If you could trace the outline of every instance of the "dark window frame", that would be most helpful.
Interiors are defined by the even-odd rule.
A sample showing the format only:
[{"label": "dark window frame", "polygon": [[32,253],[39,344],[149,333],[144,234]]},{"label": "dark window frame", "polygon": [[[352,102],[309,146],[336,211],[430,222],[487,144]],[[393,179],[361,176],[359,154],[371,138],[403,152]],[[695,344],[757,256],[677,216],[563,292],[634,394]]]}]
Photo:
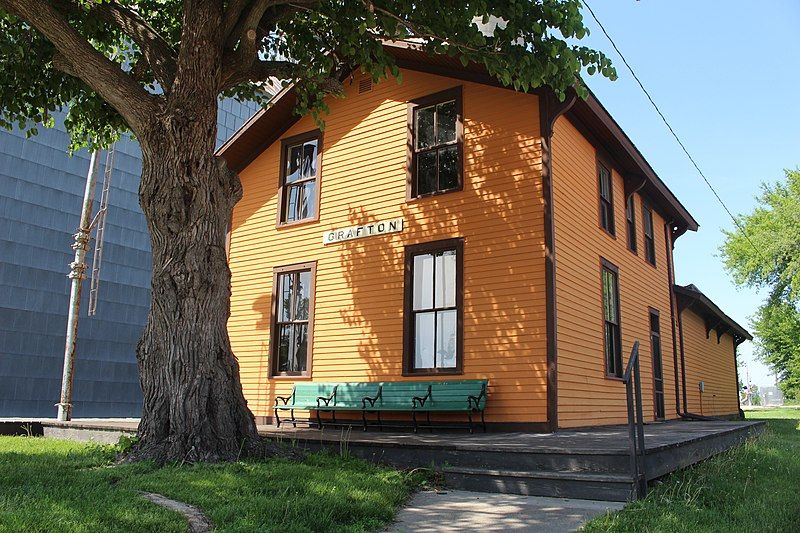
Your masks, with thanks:
[{"label": "dark window frame", "polygon": [[[316,273],[317,261],[307,262],[281,266],[273,268],[273,277],[270,318],[270,341],[269,346],[268,377],[272,379],[310,379],[313,359],[313,338],[315,306]],[[308,331],[307,338],[307,352],[306,370],[301,372],[278,372],[277,368],[278,364],[278,324],[279,278],[281,274],[298,273],[309,270],[311,282],[309,289],[309,310],[307,324]]]},{"label": "dark window frame", "polygon": [[[320,128],[311,131],[285,138],[281,140],[280,168],[279,173],[278,192],[277,196],[278,200],[276,222],[277,228],[282,228],[311,223],[319,221],[322,175],[322,159],[324,136]],[[313,205],[314,209],[314,216],[292,221],[285,221],[285,211],[287,204],[287,193],[290,187],[286,185],[287,152],[290,147],[313,139],[317,139],[317,152],[316,175],[313,179],[316,184],[316,192]],[[299,183],[311,182],[311,179],[306,179]]]},{"label": "dark window frame", "polygon": [[[621,305],[619,296],[620,292],[619,285],[619,270],[617,266],[601,257],[600,266],[600,285],[601,320],[603,332],[603,353],[605,373],[605,378],[618,380],[622,379],[624,373],[622,351],[622,334]],[[605,311],[605,286],[604,279],[606,271],[610,272],[614,277],[616,309],[616,317],[617,321],[615,325],[616,329],[616,349],[613,355],[615,368],[613,369],[609,366],[610,358],[606,348],[608,344],[607,338],[608,332],[608,324],[614,324],[606,320]]]},{"label": "dark window frame", "polygon": [[[464,186],[464,125],[463,102],[463,89],[461,85],[409,101],[407,105],[407,178],[406,197],[408,201],[462,191]],[[452,144],[457,145],[457,169],[458,175],[457,179],[458,183],[456,187],[444,190],[438,190],[420,195],[417,191],[417,173],[418,153],[415,147],[415,124],[416,110],[445,102],[454,100],[456,107],[456,139]],[[435,150],[444,145],[436,145],[423,151]]]},{"label": "dark window frame", "polygon": [[[608,164],[598,156],[596,165],[598,200],[598,221],[599,227],[612,237],[616,238],[615,222],[614,190],[613,192],[614,183],[612,166]],[[609,198],[603,197],[602,176],[603,170],[608,174],[609,190]],[[607,227],[604,223],[604,212],[609,225]]]},{"label": "dark window frame", "polygon": [[[463,270],[464,238],[451,238],[406,246],[404,252],[404,285],[403,330],[403,376],[454,375],[463,374],[463,350],[464,342],[463,323],[464,301],[464,277]],[[456,366],[452,368],[442,368],[418,369],[414,368],[415,348],[414,338],[415,330],[413,303],[413,292],[414,282],[413,275],[414,257],[446,250],[456,250]]]},{"label": "dark window frame", "polygon": [[[654,419],[663,421],[666,417],[666,399],[664,378],[663,355],[663,344],[661,338],[661,334],[660,311],[649,306],[648,311],[648,324],[650,340],[651,365],[653,377],[653,396]],[[656,374],[656,357],[654,347],[658,345],[658,355],[661,377],[661,391],[657,391]],[[653,319],[657,327],[657,331],[653,329]],[[659,393],[661,397],[659,405]],[[659,414],[659,407],[662,409]]]},{"label": "dark window frame", "polygon": [[628,250],[637,255],[638,255],[638,243],[636,227],[636,207],[635,194],[630,194],[626,200],[626,218],[627,240],[627,244]]},{"label": "dark window frame", "polygon": [[[643,228],[644,240],[644,255],[646,262],[656,268],[656,253],[655,234],[656,234],[652,207],[647,203],[643,202],[642,207]],[[647,228],[649,221],[651,235],[648,235]]]}]

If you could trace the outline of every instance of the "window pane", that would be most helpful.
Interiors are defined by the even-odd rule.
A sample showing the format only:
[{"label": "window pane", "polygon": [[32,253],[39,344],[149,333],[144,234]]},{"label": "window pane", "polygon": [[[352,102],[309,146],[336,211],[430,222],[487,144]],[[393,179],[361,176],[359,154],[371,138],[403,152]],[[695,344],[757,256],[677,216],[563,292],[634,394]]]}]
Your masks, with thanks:
[{"label": "window pane", "polygon": [[300,220],[313,217],[315,214],[315,209],[316,181],[309,181],[299,186],[300,191],[298,200],[296,220]]},{"label": "window pane", "polygon": [[291,183],[301,178],[301,169],[303,158],[303,145],[296,145],[288,147],[287,161],[287,165],[285,181],[287,183]]},{"label": "window pane", "polygon": [[437,136],[436,138],[437,144],[441,144],[456,141],[456,104],[454,100],[437,105]]},{"label": "window pane", "polygon": [[414,368],[426,369],[434,367],[434,358],[435,312],[416,313],[415,322],[414,357]]},{"label": "window pane", "polygon": [[440,368],[456,368],[457,345],[456,340],[456,322],[457,312],[453,310],[437,312],[436,351],[436,366]]},{"label": "window pane", "polygon": [[605,269],[603,271],[603,291],[604,313],[604,317],[607,322],[617,323],[616,281],[614,274],[610,271]]},{"label": "window pane", "polygon": [[303,271],[298,274],[299,281],[295,290],[295,312],[293,320],[308,320],[310,303],[310,289],[311,275],[310,271]]},{"label": "window pane", "polygon": [[644,225],[644,231],[646,236],[653,237],[653,226],[652,213],[649,209],[644,211],[643,217]]},{"label": "window pane", "polygon": [[294,372],[302,372],[306,370],[307,358],[307,349],[308,337],[307,339],[308,328],[308,324],[297,324],[293,326],[293,336],[292,351],[290,354],[289,371]]},{"label": "window pane", "polygon": [[420,310],[431,309],[433,306],[433,299],[434,257],[430,254],[423,254],[414,257],[413,278],[413,310]]},{"label": "window pane", "polygon": [[417,193],[421,195],[430,193],[437,190],[437,155],[435,150],[422,153],[417,156]]},{"label": "window pane", "polygon": [[607,169],[601,166],[599,171],[600,187],[600,193],[603,198],[610,201],[611,197],[611,184],[610,175]]},{"label": "window pane", "polygon": [[415,144],[416,149],[419,150],[434,146],[435,142],[434,122],[435,106],[424,108],[416,110],[416,121]]},{"label": "window pane", "polygon": [[279,327],[278,348],[278,357],[277,372],[289,372],[289,356],[292,333],[292,325],[284,325]]},{"label": "window pane", "polygon": [[456,144],[439,150],[439,190],[446,190],[453,189],[458,187],[458,148]]},{"label": "window pane", "polygon": [[280,274],[278,278],[279,287],[278,296],[279,294],[278,307],[278,322],[283,322],[290,321],[292,312],[291,305],[291,298],[293,275],[291,274]]},{"label": "window pane", "polygon": [[311,177],[316,175],[317,155],[317,140],[313,139],[303,144],[303,158],[301,168],[301,177]]},{"label": "window pane", "polygon": [[289,222],[312,218],[315,214],[316,206],[315,202],[316,190],[316,181],[310,181],[297,185],[288,186],[286,194],[286,206],[285,221]]},{"label": "window pane", "polygon": [[455,250],[448,250],[436,255],[435,282],[434,288],[435,292],[435,308],[452,307],[456,306],[456,254]]}]

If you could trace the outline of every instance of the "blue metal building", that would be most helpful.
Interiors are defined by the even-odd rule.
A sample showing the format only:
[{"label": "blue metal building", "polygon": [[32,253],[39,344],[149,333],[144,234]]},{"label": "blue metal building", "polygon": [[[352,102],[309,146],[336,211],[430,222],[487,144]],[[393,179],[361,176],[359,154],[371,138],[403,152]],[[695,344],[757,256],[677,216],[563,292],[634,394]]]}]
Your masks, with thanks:
[{"label": "blue metal building", "polygon": [[[54,417],[59,399],[69,295],[68,265],[72,260],[73,233],[77,230],[89,159],[86,151],[67,157],[68,136],[62,125],[52,129],[40,128],[39,135],[27,140],[22,132],[0,130],[0,417]],[[84,282],[74,376],[73,417],[137,417],[140,413],[141,395],[134,351],[149,308],[151,259],[146,224],[138,203],[137,193],[142,159],[138,145],[127,137],[116,144],[96,316],[87,317],[89,279]],[[227,100],[220,104],[218,145],[226,139],[256,110],[254,106]],[[97,177],[100,183],[105,167],[101,166]],[[96,212],[100,189],[99,182],[95,204]],[[86,263],[91,266],[91,247]]]}]

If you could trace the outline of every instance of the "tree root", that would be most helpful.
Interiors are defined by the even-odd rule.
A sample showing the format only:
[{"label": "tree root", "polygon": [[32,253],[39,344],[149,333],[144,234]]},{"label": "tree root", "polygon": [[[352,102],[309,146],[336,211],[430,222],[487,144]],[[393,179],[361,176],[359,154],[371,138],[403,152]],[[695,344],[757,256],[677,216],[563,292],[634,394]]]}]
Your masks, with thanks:
[{"label": "tree root", "polygon": [[153,503],[165,508],[179,513],[184,516],[187,520],[190,533],[207,533],[212,531],[213,527],[212,523],[203,513],[199,508],[185,503],[169,499],[159,494],[153,493],[143,492],[142,496]]}]

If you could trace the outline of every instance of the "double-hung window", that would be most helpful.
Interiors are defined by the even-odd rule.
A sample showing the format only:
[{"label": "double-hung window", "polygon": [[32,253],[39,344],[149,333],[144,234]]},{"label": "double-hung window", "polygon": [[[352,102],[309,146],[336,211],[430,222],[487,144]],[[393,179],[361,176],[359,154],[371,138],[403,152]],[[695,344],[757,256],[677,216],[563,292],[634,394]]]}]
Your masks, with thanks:
[{"label": "double-hung window", "polygon": [[634,253],[638,252],[635,216],[635,197],[632,193],[626,200],[626,213],[627,239],[628,249]]},{"label": "double-hung window", "polygon": [[619,377],[623,376],[622,361],[620,315],[618,277],[618,268],[603,259],[601,271],[603,316],[604,324],[604,349],[606,372],[608,376]]},{"label": "double-hung window", "polygon": [[652,210],[648,205],[644,205],[643,208],[644,243],[645,247],[645,258],[651,265],[656,266],[656,261],[654,231],[653,214]]},{"label": "double-hung window", "polygon": [[278,225],[295,223],[308,220],[316,220],[318,216],[319,194],[319,180],[321,157],[322,133],[317,130],[282,140],[282,157],[280,181]]},{"label": "double-hung window", "polygon": [[461,86],[409,102],[409,150],[410,154],[409,169],[409,197],[413,198],[462,189],[463,142],[462,95]]},{"label": "double-hung window", "polygon": [[613,236],[615,234],[613,193],[613,184],[611,171],[604,165],[599,162],[597,166],[598,172],[599,202],[600,218],[600,226]]},{"label": "double-hung window", "polygon": [[271,371],[272,375],[296,376],[307,375],[310,364],[313,315],[315,262],[276,268],[274,274],[272,341],[271,351],[272,359]]},{"label": "double-hung window", "polygon": [[408,373],[459,373],[462,368],[462,323],[463,301],[462,282],[463,241],[459,239],[450,239],[406,247],[406,273],[404,371]]}]

